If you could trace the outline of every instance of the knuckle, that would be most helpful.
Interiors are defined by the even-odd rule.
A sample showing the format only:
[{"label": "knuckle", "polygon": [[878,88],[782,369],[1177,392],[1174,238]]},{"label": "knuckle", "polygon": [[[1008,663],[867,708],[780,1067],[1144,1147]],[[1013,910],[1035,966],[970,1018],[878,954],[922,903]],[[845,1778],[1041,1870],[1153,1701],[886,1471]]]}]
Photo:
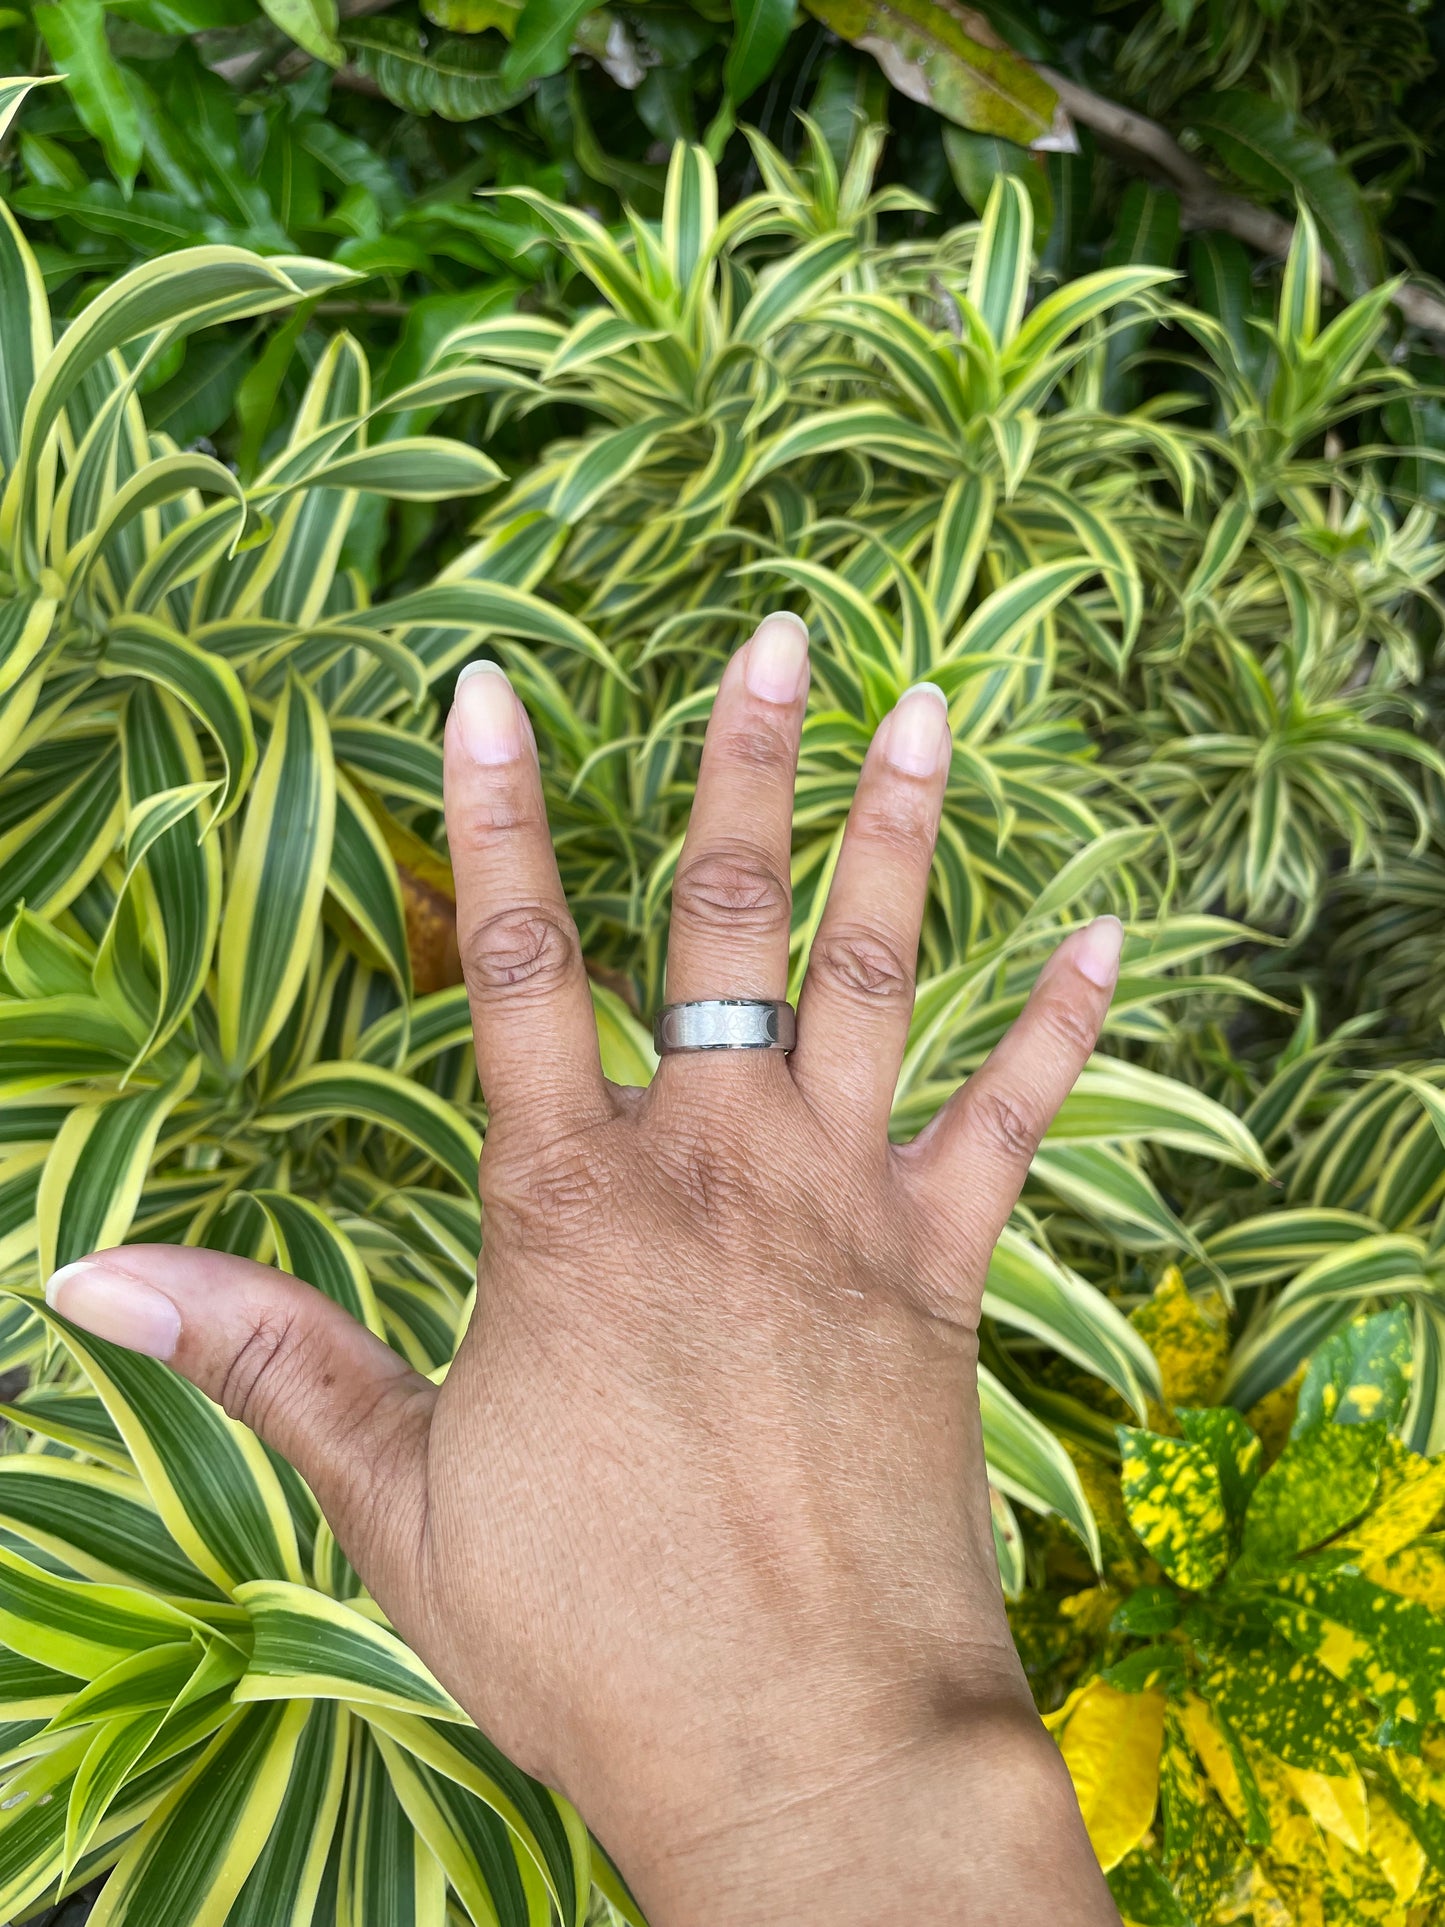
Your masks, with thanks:
[{"label": "knuckle", "polygon": [[1085,1060],[1092,1054],[1097,1040],[1097,1027],[1090,1014],[1073,1001],[1060,998],[1047,1000],[1040,1013],[1041,1023],[1050,1041],[1074,1059]]},{"label": "knuckle", "polygon": [[673,883],[673,915],[705,929],[724,928],[732,934],[772,935],[789,924],[791,893],[787,882],[755,851],[740,849],[718,849],[693,857],[682,864]]},{"label": "knuckle", "polygon": [[915,866],[931,861],[937,830],[937,810],[930,793],[920,787],[893,783],[857,803],[849,831],[867,847],[895,861],[900,860]]},{"label": "knuckle", "polygon": [[218,1402],[230,1417],[258,1432],[264,1432],[270,1415],[286,1402],[304,1373],[304,1354],[295,1310],[282,1306],[263,1306],[253,1314],[249,1331],[228,1366],[218,1393]]},{"label": "knuckle", "polygon": [[575,1133],[555,1142],[538,1146],[529,1134],[525,1147],[494,1125],[484,1145],[478,1178],[489,1245],[510,1240],[529,1251],[572,1243],[580,1232],[595,1235],[599,1226],[611,1221],[617,1170],[602,1144],[587,1133]]},{"label": "knuckle", "polygon": [[664,1169],[675,1194],[703,1225],[714,1229],[755,1204],[754,1178],[745,1159],[710,1141],[685,1133],[674,1142],[664,1161]]},{"label": "knuckle", "polygon": [[546,993],[566,979],[581,962],[578,938],[569,918],[553,909],[536,904],[497,913],[468,930],[461,944],[461,960],[468,985],[478,994],[494,994],[522,990]]},{"label": "knuckle", "polygon": [[1043,1133],[1038,1122],[1018,1100],[989,1083],[976,1094],[975,1099],[980,1125],[985,1135],[1011,1162],[1031,1162]]},{"label": "knuckle", "polygon": [[721,757],[732,764],[767,774],[792,770],[795,757],[793,730],[754,716],[748,722],[726,732],[717,745]]},{"label": "knuckle", "polygon": [[517,832],[535,827],[543,820],[539,815],[535,791],[529,785],[499,779],[482,798],[470,799],[458,822],[448,825],[448,839],[457,842],[468,852],[481,854],[500,842],[513,840]]},{"label": "knuckle", "polygon": [[912,965],[882,933],[856,926],[823,934],[813,949],[809,966],[826,984],[845,995],[872,1003],[891,1005],[913,997],[914,979]]}]

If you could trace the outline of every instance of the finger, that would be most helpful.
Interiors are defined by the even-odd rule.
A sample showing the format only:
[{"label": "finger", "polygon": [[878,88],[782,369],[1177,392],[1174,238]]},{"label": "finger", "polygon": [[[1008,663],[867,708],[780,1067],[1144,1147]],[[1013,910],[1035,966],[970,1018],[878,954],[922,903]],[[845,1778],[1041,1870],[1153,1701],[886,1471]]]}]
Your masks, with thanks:
[{"label": "finger", "polygon": [[495,664],[478,661],[461,670],[445,736],[445,791],[447,831],[456,881],[458,944],[470,1002],[483,1095],[494,1120],[510,1110],[550,1105],[573,1124],[582,1116],[608,1113],[593,1006],[575,925],[565,902],[548,826],[534,739],[524,711],[504,673]]},{"label": "finger", "polygon": [[667,995],[670,1002],[719,997],[781,998],[787,986],[791,902],[790,869],[794,778],[808,681],[807,631],[800,619],[788,613],[768,616],[726,667],[707,731],[694,803],[674,882],[667,965]]},{"label": "finger", "polygon": [[966,1235],[976,1235],[980,1247],[973,1256],[985,1261],[1015,1205],[1040,1142],[1096,1047],[1118,974],[1123,931],[1117,918],[1105,915],[1067,937],[1046,964],[1022,1012],[983,1065],[905,1151],[924,1184]]},{"label": "finger", "polygon": [[851,809],[822,920],[813,943],[799,1007],[798,1043],[791,1060],[794,1077],[814,1109],[827,1116],[847,1115],[875,1132],[885,1131],[908,1034],[914,996],[918,945],[951,750],[946,698],[933,684],[921,684],[906,692],[874,736]]},{"label": "finger", "polygon": [[369,1585],[413,1571],[426,1513],[426,1440],[436,1389],[332,1300],[295,1278],[231,1254],[163,1245],[134,1245],[95,1254],[57,1270],[46,1286],[47,1303],[84,1332],[166,1361],[296,1467],[312,1490],[343,1547]]}]

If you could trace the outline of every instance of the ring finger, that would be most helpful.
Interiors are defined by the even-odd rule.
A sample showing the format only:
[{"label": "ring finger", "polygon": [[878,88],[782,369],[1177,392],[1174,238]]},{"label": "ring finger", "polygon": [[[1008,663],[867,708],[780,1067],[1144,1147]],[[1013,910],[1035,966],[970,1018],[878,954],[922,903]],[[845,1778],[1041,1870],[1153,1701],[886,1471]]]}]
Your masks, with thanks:
[{"label": "ring finger", "polygon": [[769,615],[724,671],[705,739],[695,801],[674,881],[667,967],[668,1002],[718,998],[781,998],[787,984],[791,904],[790,871],[794,779],[808,680],[807,631],[799,617],[784,613]]}]

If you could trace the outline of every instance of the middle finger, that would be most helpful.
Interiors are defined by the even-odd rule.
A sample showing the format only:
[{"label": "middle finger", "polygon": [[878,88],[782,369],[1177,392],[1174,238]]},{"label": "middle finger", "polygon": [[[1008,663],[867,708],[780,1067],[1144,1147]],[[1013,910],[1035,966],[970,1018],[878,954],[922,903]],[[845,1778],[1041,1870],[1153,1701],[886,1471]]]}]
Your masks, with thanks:
[{"label": "middle finger", "polygon": [[808,681],[807,630],[799,617],[782,612],[767,617],[725,670],[706,735],[694,803],[673,886],[667,969],[668,1002],[718,998],[782,998],[787,984],[791,909],[790,869],[794,780]]}]

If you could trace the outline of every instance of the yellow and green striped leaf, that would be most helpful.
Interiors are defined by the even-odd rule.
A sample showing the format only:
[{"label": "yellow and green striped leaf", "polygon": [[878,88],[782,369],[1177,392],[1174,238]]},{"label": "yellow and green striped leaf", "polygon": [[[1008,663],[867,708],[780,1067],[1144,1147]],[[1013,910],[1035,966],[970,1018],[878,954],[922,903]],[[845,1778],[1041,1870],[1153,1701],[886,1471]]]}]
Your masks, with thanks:
[{"label": "yellow and green striped leaf", "polygon": [[96,1927],[154,1927],[163,1920],[171,1927],[222,1927],[275,1823],[289,1782],[296,1748],[308,1715],[304,1705],[243,1708],[232,1718],[141,1829],[120,1860],[91,1917]]},{"label": "yellow and green striped leaf", "polygon": [[173,1110],[192,1092],[199,1074],[199,1060],[193,1060],[181,1074],[156,1090],[115,1097],[104,1103],[78,1105],[64,1123],[47,1160],[36,1197],[41,1273],[43,1277],[88,1253],[120,1244],[129,1230],[159,1136]]},{"label": "yellow and green striped leaf", "polygon": [[89,1678],[108,1669],[119,1658],[182,1639],[203,1628],[191,1616],[157,1596],[136,1589],[61,1578],[0,1545],[0,1638],[11,1650],[56,1670]]},{"label": "yellow and green striped leaf", "polygon": [[260,1579],[300,1580],[301,1568],[295,1528],[278,1478],[260,1442],[189,1383],[157,1360],[85,1335],[49,1313],[45,1314],[99,1395],[130,1452],[138,1475],[177,1546],[201,1572],[227,1595],[245,1581]]},{"label": "yellow and green striped leaf", "polygon": [[509,1827],[490,1807],[457,1783],[424,1764],[377,1729],[374,1738],[397,1797],[417,1833],[438,1860],[472,1921],[484,1927],[548,1927],[555,1917],[548,1888],[531,1856],[520,1849]]},{"label": "yellow and green striped leaf", "polygon": [[461,1114],[425,1087],[377,1065],[328,1063],[313,1065],[272,1094],[260,1123],[266,1128],[284,1130],[304,1122],[347,1115],[403,1136],[437,1163],[469,1191],[475,1188],[481,1142],[479,1133]]},{"label": "yellow and green striped leaf", "polygon": [[446,1878],[441,1865],[420,1836],[399,1801],[377,1747],[368,1737],[354,1748],[336,1912],[337,1927],[446,1927]]},{"label": "yellow and green striped leaf", "polygon": [[398,1714],[367,1709],[367,1722],[378,1732],[437,1773],[457,1783],[498,1813],[543,1875],[565,1927],[584,1927],[589,1889],[590,1848],[586,1829],[568,1803],[519,1771],[477,1729],[462,1725],[442,1725]]},{"label": "yellow and green striped leaf", "polygon": [[260,1191],[251,1194],[265,1212],[276,1240],[276,1262],[280,1267],[301,1278],[348,1311],[353,1318],[381,1336],[382,1326],[370,1277],[353,1242],[325,1211],[308,1199],[281,1191]]},{"label": "yellow and green striped leaf", "polygon": [[978,1367],[978,1385],[989,1480],[1009,1497],[1038,1512],[1056,1512],[1075,1529],[1097,1566],[1101,1557],[1098,1527],[1075,1468],[1056,1436],[1017,1400],[985,1366]]},{"label": "yellow and green striped leaf", "polygon": [[[233,667],[219,655],[201,648],[159,620],[136,614],[114,621],[108,629],[106,651],[99,666],[104,676],[133,677],[158,685],[191,711],[211,736],[220,752],[225,771],[225,786],[212,818],[213,823],[230,815],[239,804],[250,783],[256,760],[256,746],[249,704]],[[144,793],[133,785],[132,794]]]},{"label": "yellow and green striped leaf", "polygon": [[[129,1472],[59,1456],[19,1453],[0,1457],[0,1524],[83,1576],[105,1582],[139,1585],[182,1598],[201,1599],[216,1595],[212,1582],[182,1554],[139,1481]],[[87,1434],[76,1433],[71,1442],[90,1452],[94,1443]]]},{"label": "yellow and green striped leaf", "polygon": [[290,1777],[275,1819],[242,1890],[226,1916],[226,1927],[313,1927],[314,1912],[334,1843],[339,1840],[339,1819],[347,1782],[352,1723],[345,1709],[329,1701],[319,1701],[309,1710],[295,1748]]},{"label": "yellow and green striped leaf", "polygon": [[396,1635],[344,1605],[302,1585],[259,1582],[237,1587],[236,1599],[247,1608],[255,1640],[249,1665],[235,1693],[239,1702],[289,1698],[332,1698],[413,1715],[461,1721],[467,1716]]},{"label": "yellow and green striped leaf", "polygon": [[336,805],[334,765],[325,716],[314,694],[291,678],[273,720],[270,738],[249,797],[220,933],[216,992],[221,1051],[237,1072],[247,1069],[263,1055],[284,1025],[308,967],[331,858]]}]

